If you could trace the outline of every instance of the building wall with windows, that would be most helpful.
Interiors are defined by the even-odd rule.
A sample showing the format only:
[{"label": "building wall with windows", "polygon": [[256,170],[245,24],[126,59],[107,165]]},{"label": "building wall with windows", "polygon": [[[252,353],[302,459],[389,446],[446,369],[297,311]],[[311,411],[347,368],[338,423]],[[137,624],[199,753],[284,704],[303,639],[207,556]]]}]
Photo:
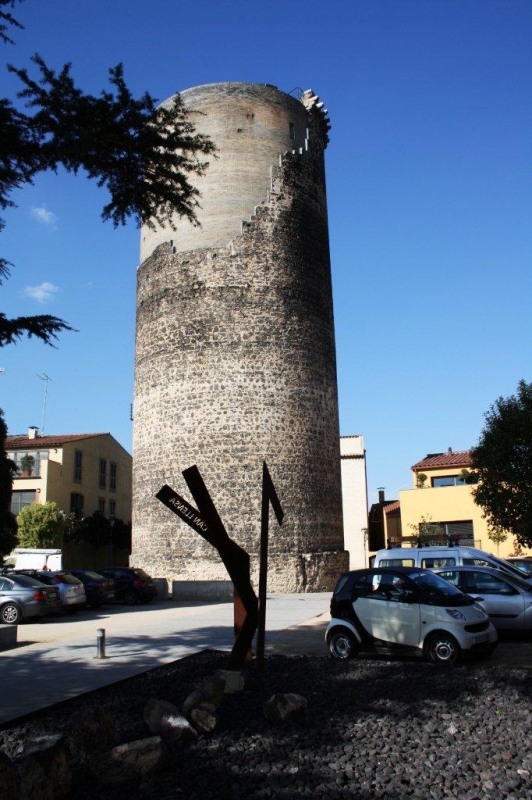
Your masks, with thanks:
[{"label": "building wall with windows", "polygon": [[393,544],[412,544],[407,539],[415,537],[416,533],[423,532],[428,540],[434,532],[434,537],[451,537],[458,543],[469,544],[502,557],[508,556],[514,551],[515,541],[513,536],[509,535],[506,540],[498,545],[488,537],[489,530],[481,507],[475,504],[473,496],[476,481],[472,471],[469,451],[452,452],[450,449],[445,453],[430,454],[412,466],[413,480],[413,489],[400,491],[399,495],[402,532],[403,542],[387,542]]},{"label": "building wall with windows", "polygon": [[[30,428],[27,434],[6,437],[6,454],[16,463],[19,469],[13,480],[12,511],[16,514],[26,505],[51,501],[67,514],[74,513],[80,518],[88,516],[99,510],[108,518],[114,517],[125,522],[131,522],[132,456],[108,433],[49,436],[39,436],[36,428]],[[31,470],[22,470],[27,464],[24,457],[28,455],[34,457]]]}]

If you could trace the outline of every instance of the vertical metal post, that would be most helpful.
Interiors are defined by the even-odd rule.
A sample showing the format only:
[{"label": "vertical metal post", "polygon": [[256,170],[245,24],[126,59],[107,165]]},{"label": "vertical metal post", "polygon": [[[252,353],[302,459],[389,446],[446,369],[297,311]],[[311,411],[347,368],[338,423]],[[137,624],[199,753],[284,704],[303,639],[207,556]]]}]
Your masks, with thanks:
[{"label": "vertical metal post", "polygon": [[268,556],[269,500],[266,484],[266,465],[264,462],[263,469],[261,519],[260,554],[259,582],[258,601],[258,621],[256,655],[256,666],[259,671],[264,671],[265,637],[267,586]]},{"label": "vertical metal post", "polygon": [[96,658],[102,659],[106,658],[105,651],[105,629],[97,629],[97,653]]}]

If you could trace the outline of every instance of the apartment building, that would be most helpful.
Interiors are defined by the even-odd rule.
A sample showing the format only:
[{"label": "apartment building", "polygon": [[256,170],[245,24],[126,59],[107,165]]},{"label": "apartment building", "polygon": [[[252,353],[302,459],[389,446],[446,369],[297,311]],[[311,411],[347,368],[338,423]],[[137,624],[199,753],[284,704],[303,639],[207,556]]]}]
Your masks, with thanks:
[{"label": "apartment building", "polygon": [[37,427],[30,427],[27,434],[7,436],[5,444],[7,455],[19,467],[13,481],[11,509],[16,516],[24,506],[52,501],[66,514],[72,513],[78,518],[87,517],[98,511],[108,518],[115,518],[131,522],[132,490],[132,456],[108,433],[67,434],[63,435],[39,435]]}]

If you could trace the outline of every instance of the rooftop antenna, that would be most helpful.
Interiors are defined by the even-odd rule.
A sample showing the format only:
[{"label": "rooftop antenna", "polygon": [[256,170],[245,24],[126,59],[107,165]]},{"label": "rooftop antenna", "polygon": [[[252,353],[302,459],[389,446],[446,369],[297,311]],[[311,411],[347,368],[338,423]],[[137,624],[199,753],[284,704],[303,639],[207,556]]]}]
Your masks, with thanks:
[{"label": "rooftop antenna", "polygon": [[45,381],[45,388],[43,410],[42,436],[45,432],[46,406],[47,402],[48,382],[52,379],[44,373],[42,375],[36,374],[41,380]]}]

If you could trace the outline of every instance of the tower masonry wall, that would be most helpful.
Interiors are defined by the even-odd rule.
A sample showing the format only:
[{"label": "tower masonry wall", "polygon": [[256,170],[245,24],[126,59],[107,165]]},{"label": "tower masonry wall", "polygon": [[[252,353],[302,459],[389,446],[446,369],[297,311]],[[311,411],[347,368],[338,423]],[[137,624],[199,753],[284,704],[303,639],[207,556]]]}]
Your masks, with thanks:
[{"label": "tower masonry wall", "polygon": [[258,583],[262,462],[267,462],[286,516],[280,528],[271,513],[270,524],[268,590],[282,592],[331,590],[341,572],[348,568],[348,554],[343,549],[343,538],[336,367],[323,155],[323,127],[318,117],[304,110],[306,129],[302,147],[269,165],[264,200],[234,238],[223,246],[194,248],[180,252],[170,243],[159,244],[138,271],[133,492],[133,563],[169,580],[227,579],[227,575],[216,551],[154,497],[164,483],[191,500],[181,471],[197,464],[228,533],[251,555],[252,579]]}]

